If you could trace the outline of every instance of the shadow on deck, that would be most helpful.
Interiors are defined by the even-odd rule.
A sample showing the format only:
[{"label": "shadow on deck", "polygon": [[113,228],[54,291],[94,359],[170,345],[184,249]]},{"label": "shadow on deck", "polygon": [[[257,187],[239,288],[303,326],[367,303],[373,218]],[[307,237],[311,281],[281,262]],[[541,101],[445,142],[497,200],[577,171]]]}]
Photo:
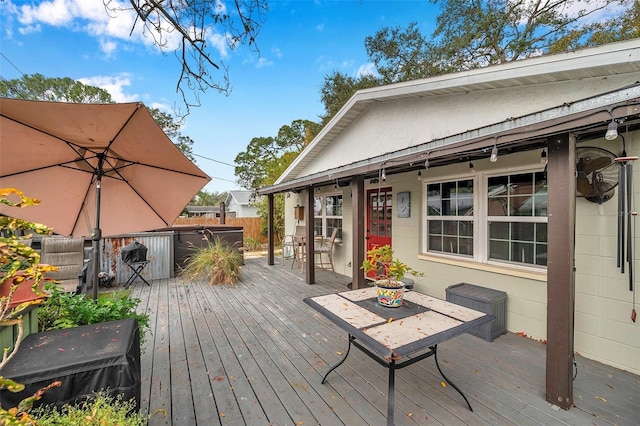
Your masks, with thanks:
[{"label": "shadow on deck", "polygon": [[[323,386],[320,382],[325,372],[340,359],[347,346],[347,335],[304,303],[302,298],[346,290],[350,278],[318,270],[315,285],[306,285],[299,270],[280,265],[268,266],[265,258],[247,259],[241,274],[241,281],[233,286],[209,286],[202,282],[183,282],[179,279],[153,281],[151,288],[138,281],[132,287],[132,296],[142,299],[139,309],[149,314],[152,330],[146,341],[142,358],[142,405],[144,413],[152,413],[149,425],[380,425],[385,423],[386,409],[387,370],[357,350],[352,352],[346,362],[330,375]],[[459,386],[469,399],[474,411],[469,411],[459,394],[449,386],[445,387],[431,358],[396,372],[395,421],[396,425],[640,425],[640,377],[578,356],[574,392],[575,407],[566,411],[545,402],[545,345],[509,332],[490,343],[467,334],[440,344],[437,349],[440,365],[450,379]]]}]

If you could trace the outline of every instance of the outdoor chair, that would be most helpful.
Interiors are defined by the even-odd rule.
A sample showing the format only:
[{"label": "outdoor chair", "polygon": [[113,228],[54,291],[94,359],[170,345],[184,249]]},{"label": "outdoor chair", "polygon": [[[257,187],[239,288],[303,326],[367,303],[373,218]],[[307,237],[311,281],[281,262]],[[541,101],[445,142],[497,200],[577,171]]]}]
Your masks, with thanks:
[{"label": "outdoor chair", "polygon": [[296,225],[294,234],[284,236],[282,243],[283,244],[282,251],[282,265],[284,266],[285,259],[293,258],[291,267],[292,269],[296,261],[299,262],[302,255],[302,249],[304,248],[306,233],[306,226]]},{"label": "outdoor chair", "polygon": [[44,237],[41,241],[41,263],[58,267],[58,271],[47,272],[46,276],[52,278],[57,281],[57,285],[66,292],[81,293],[85,281],[87,264],[85,261],[85,254],[84,245],[85,241],[83,237],[73,238],[55,236],[53,237]]},{"label": "outdoor chair", "polygon": [[[334,228],[331,235],[330,239],[324,239],[326,238],[319,239],[319,244],[314,245],[314,255],[318,257],[318,261],[315,266],[321,269],[331,269],[335,276],[336,274],[333,262],[333,249],[338,232],[338,228]],[[327,260],[325,263],[324,257],[325,255]]]}]

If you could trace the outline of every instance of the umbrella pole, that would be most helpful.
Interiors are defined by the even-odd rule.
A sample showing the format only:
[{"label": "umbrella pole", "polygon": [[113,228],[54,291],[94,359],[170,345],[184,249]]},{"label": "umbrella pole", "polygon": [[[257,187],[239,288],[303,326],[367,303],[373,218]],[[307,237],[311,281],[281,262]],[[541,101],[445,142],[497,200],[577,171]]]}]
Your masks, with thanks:
[{"label": "umbrella pole", "polygon": [[93,264],[92,271],[93,293],[93,299],[97,301],[98,291],[98,280],[100,256],[99,249],[99,242],[101,238],[100,219],[100,209],[101,187],[101,173],[97,172],[96,189],[95,218],[95,228],[91,231],[92,243],[92,248]]}]

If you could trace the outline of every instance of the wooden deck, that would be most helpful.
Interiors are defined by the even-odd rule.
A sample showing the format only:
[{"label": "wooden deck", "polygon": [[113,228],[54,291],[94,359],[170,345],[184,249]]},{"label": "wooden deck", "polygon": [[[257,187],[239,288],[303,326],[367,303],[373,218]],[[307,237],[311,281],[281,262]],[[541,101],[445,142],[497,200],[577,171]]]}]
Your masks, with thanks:
[{"label": "wooden deck", "polygon": [[[305,285],[298,270],[277,264],[269,268],[264,258],[246,260],[239,283],[233,286],[209,286],[201,282],[184,283],[179,279],[153,281],[151,288],[136,280],[131,296],[142,299],[139,309],[150,314],[152,330],[143,346],[142,365],[142,411],[151,414],[149,425],[380,425],[386,423],[387,370],[354,348],[346,362],[329,375],[324,386],[320,382],[325,372],[340,359],[347,346],[347,335],[304,303],[302,298],[345,290],[350,279],[323,271],[317,271],[317,285]],[[470,335],[464,335],[438,345],[438,358],[445,373],[466,395],[475,411],[469,411],[460,395],[449,386],[444,388],[432,357],[396,372],[395,423],[401,425],[640,425],[640,377],[578,356],[574,392],[575,406],[566,412],[545,402],[545,346],[541,343],[509,332],[490,343]]]}]

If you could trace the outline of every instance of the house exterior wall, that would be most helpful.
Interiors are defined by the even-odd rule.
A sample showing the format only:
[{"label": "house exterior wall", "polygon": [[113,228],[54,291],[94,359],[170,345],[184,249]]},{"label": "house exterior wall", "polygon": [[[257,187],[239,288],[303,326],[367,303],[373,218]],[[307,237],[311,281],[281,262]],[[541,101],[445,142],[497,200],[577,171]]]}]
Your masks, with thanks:
[{"label": "house exterior wall", "polygon": [[258,208],[253,206],[242,205],[238,203],[233,199],[229,202],[229,206],[227,208],[227,212],[236,212],[236,217],[240,218],[245,217],[258,217]]},{"label": "house exterior wall", "polygon": [[[637,81],[638,75],[628,74],[555,83],[479,91],[463,94],[378,103],[368,109],[338,136],[298,177],[316,173],[393,151],[453,135],[484,126],[490,123],[500,123],[509,119],[518,117],[613,90]],[[451,119],[458,116],[462,119]]]},{"label": "house exterior wall", "polygon": [[[616,194],[612,199],[601,204],[592,203],[582,198],[577,198],[575,260],[576,271],[575,350],[585,356],[635,373],[640,375],[640,321],[632,322],[630,318],[633,307],[633,294],[629,289],[628,267],[623,275],[616,264],[617,218],[618,213],[617,208],[619,188],[616,188]],[[640,156],[640,132],[625,134],[627,155]],[[639,199],[640,191],[640,178],[639,171],[640,163],[636,161],[633,165],[633,200],[632,209],[638,208],[634,201]],[[634,228],[639,225],[637,217],[632,225],[634,261],[634,276],[637,277],[639,239]],[[611,142],[603,140],[589,145],[601,147],[618,154],[621,152],[621,139]],[[638,279],[634,277],[634,287],[638,291]]]},{"label": "house exterior wall", "polygon": [[[619,188],[616,188],[616,196],[601,205],[579,197],[576,201],[575,306],[575,331],[574,350],[584,356],[640,375],[640,321],[631,322],[632,298],[627,273],[621,274],[616,265],[617,215],[617,199]],[[423,181],[418,180],[416,172],[388,176],[382,186],[392,187],[395,201],[397,192],[411,191],[411,218],[398,218],[394,209],[392,245],[397,256],[412,267],[425,273],[425,277],[413,277],[417,291],[445,299],[447,286],[465,282],[503,291],[508,294],[506,324],[508,331],[524,334],[536,340],[545,341],[547,326],[547,286],[545,269],[511,267],[494,263],[483,263],[422,253],[424,218],[424,181],[437,181],[453,176],[469,175],[467,162],[456,165],[422,170]],[[350,187],[338,188],[343,194],[343,240],[334,250],[334,263],[338,273],[351,276],[352,221]],[[531,151],[501,156],[496,164],[486,160],[474,161],[476,172],[480,178],[486,173],[501,171],[507,172],[524,167],[540,167],[540,151]],[[306,200],[306,195],[302,193],[286,198],[286,232],[293,232],[293,206]],[[620,139],[612,142],[601,139],[577,145],[598,146],[618,154],[622,151]],[[640,146],[631,142],[640,140],[640,132],[625,135],[628,155],[640,155]],[[634,198],[638,198],[640,187],[640,161],[634,173]],[[318,189],[321,194],[337,192],[333,185]],[[634,251],[640,256],[639,238],[633,237]],[[379,187],[368,180],[365,184],[365,191]],[[640,262],[634,261],[636,268]]]}]

